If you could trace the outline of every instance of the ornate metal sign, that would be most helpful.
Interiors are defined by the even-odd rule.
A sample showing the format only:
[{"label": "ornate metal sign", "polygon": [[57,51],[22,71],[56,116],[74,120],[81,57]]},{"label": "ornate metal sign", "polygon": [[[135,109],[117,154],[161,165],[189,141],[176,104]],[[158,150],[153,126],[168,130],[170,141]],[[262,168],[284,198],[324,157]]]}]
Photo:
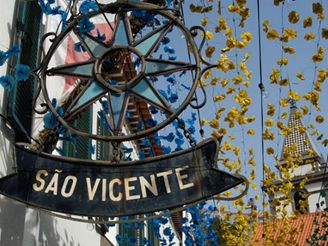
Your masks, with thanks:
[{"label": "ornate metal sign", "polygon": [[[181,21],[173,15],[170,11],[162,10],[158,6],[141,2],[136,3],[127,1],[119,1],[119,2],[103,6],[101,10],[88,15],[91,19],[106,13],[116,14],[116,25],[112,39],[108,42],[104,42],[81,29],[85,16],[80,16],[73,20],[64,31],[55,40],[44,59],[39,73],[41,80],[41,89],[47,105],[61,124],[71,131],[80,135],[96,139],[111,141],[126,141],[144,137],[161,129],[173,121],[189,104],[193,96],[200,76],[200,60],[198,50],[191,34]],[[72,118],[79,113],[100,100],[108,100],[108,108],[111,118],[108,123],[110,127],[110,134],[104,135],[94,134],[76,129],[72,124]],[[123,124],[126,119],[127,106],[129,102],[133,102],[136,97],[164,113],[162,121],[155,125],[148,125],[136,132],[122,133]],[[63,112],[59,112],[52,104],[49,95],[54,82],[50,79],[57,76],[68,76],[80,78],[80,91],[76,92],[75,99],[66,103],[63,108]],[[57,66],[49,68],[49,63],[62,43],[69,35],[75,35],[90,56],[85,61]],[[184,73],[188,71],[192,72],[187,93],[181,93],[180,99],[181,103],[174,105],[161,93],[167,85],[154,82],[157,78],[179,72]],[[175,31],[189,47],[192,59],[180,61],[162,57],[154,54],[159,48],[167,34]],[[142,37],[133,36],[129,15],[138,11],[149,11],[141,13],[151,16],[155,15],[162,19],[162,25],[146,29]]]},{"label": "ornate metal sign", "polygon": [[[0,193],[12,198],[34,206],[65,213],[87,216],[121,216],[146,213],[174,208],[212,197],[212,196],[244,182],[244,178],[215,169],[218,145],[216,140],[209,139],[197,145],[191,137],[182,120],[177,118],[188,105],[194,108],[203,106],[205,102],[197,106],[193,104],[199,79],[206,70],[214,66],[202,59],[191,32],[202,31],[200,27],[193,27],[190,32],[178,17],[174,15],[174,11],[143,2],[119,1],[107,5],[92,6],[92,13],[84,10],[70,18],[64,31],[59,34],[53,33],[46,34],[43,41],[50,37],[52,42],[49,49],[45,52],[40,68],[34,70],[34,74],[40,82],[39,92],[44,96],[43,110],[37,113],[45,114],[45,128],[40,136],[44,138],[33,147],[20,144],[16,145],[17,173],[0,179]],[[122,161],[119,149],[124,141],[132,141],[144,138],[155,139],[155,134],[174,121],[181,129],[193,148],[166,155],[128,162]],[[115,152],[113,161],[85,160],[50,155],[59,139],[75,134],[89,139],[111,142]],[[75,121],[85,110],[102,107],[98,114],[106,131],[97,133],[76,127]],[[58,77],[75,77],[75,86],[65,100],[59,106],[51,95]],[[52,60],[67,39],[75,39],[74,52],[83,52],[72,56],[83,58],[78,61],[53,65]],[[115,15],[115,27],[107,38],[98,31],[92,33],[94,26],[90,20],[103,17],[111,28],[107,15]],[[135,113],[140,115],[139,127],[134,130],[129,129],[128,118],[128,107],[144,104],[143,112]],[[174,49],[167,45],[169,34],[180,38],[185,44],[186,51],[183,59],[174,55]],[[179,97],[171,91],[170,83],[178,88]],[[158,55],[158,49],[164,49],[168,56]],[[201,61],[207,66],[202,71],[200,67]],[[159,112],[159,120],[155,121],[155,112]],[[161,145],[160,141],[152,141],[152,145]],[[139,28],[145,30],[140,36]],[[180,48],[181,44],[175,43],[176,47]],[[174,73],[177,77],[169,77]]]},{"label": "ornate metal sign", "polygon": [[217,141],[213,139],[208,139],[194,148],[157,158],[151,158],[145,161],[139,161],[132,163],[122,163],[110,166],[104,162],[91,163],[87,161],[75,160],[70,160],[45,154],[38,154],[27,149],[23,146],[16,145],[16,155],[19,173],[0,179],[0,190],[2,194],[12,198],[34,206],[65,213],[87,216],[122,216],[136,214],[143,214],[178,207],[208,198],[243,182],[241,178],[219,170],[215,168],[217,145]]}]

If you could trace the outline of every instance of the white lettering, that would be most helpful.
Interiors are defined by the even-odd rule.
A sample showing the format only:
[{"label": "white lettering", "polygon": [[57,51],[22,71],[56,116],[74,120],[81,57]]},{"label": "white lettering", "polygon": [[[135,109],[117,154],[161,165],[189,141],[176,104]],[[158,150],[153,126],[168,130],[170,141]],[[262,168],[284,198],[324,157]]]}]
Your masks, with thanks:
[{"label": "white lettering", "polygon": [[102,201],[106,201],[106,197],[107,185],[107,180],[106,179],[102,179]]},{"label": "white lettering", "polygon": [[157,177],[163,177],[166,190],[167,193],[171,193],[171,190],[168,178],[168,174],[169,175],[173,174],[173,171],[171,170],[168,171],[159,173],[157,173]]},{"label": "white lettering", "polygon": [[[64,181],[61,191],[61,195],[64,197],[68,198],[71,197],[75,190],[76,185],[77,181],[77,178],[74,176],[67,176]],[[66,190],[67,186],[69,181],[71,181],[71,186],[69,191],[67,193]]]},{"label": "white lettering", "polygon": [[185,166],[181,168],[176,168],[175,170],[179,186],[180,190],[181,190],[193,187],[194,185],[194,183],[188,183],[184,184],[183,181],[183,180],[188,178],[188,175],[187,174],[181,175],[180,171],[181,172],[189,168],[188,166]]},{"label": "white lettering", "polygon": [[137,181],[137,177],[133,177],[129,178],[125,178],[124,180],[125,192],[126,196],[126,200],[131,200],[140,199],[140,195],[131,195],[130,192],[131,191],[135,190],[135,186],[128,184],[131,182]]},{"label": "white lettering", "polygon": [[89,177],[87,177],[86,180],[87,186],[88,196],[89,200],[93,200],[98,187],[100,182],[100,180],[98,177],[96,180],[92,188],[91,185],[91,181]]},{"label": "white lettering", "polygon": [[151,191],[153,195],[158,196],[158,192],[155,177],[155,175],[150,175],[151,183],[151,184],[142,176],[139,177],[141,189],[142,195],[143,198],[147,198],[147,195],[146,188],[150,191]]},{"label": "white lettering", "polygon": [[52,178],[47,187],[45,191],[45,193],[49,193],[49,191],[52,191],[54,195],[57,195],[58,185],[58,181],[59,173],[55,173]]},{"label": "white lettering", "polygon": [[119,191],[117,196],[114,195],[114,184],[121,185],[122,183],[120,179],[114,179],[110,181],[109,186],[109,196],[111,200],[116,202],[121,201],[123,196],[121,192],[120,193]]},{"label": "white lettering", "polygon": [[44,177],[48,176],[48,172],[45,170],[39,170],[36,175],[36,181],[40,182],[39,183],[39,185],[37,182],[32,185],[34,186],[32,186],[34,190],[38,192],[43,190],[45,185],[45,181],[43,180],[41,176],[45,176]]}]

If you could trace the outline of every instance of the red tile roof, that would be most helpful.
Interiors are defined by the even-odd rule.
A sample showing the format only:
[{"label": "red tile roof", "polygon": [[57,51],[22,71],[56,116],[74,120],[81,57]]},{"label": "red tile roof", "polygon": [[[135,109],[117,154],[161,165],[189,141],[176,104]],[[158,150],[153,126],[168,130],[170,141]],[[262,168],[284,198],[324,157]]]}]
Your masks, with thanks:
[{"label": "red tile roof", "polygon": [[[263,223],[258,223],[255,231],[253,237],[251,245],[293,245],[297,246],[314,245],[328,245],[328,240],[318,240],[313,244],[310,243],[311,236],[313,236],[315,231],[319,231],[316,236],[319,239],[319,237],[325,234],[328,234],[328,212],[322,212],[318,213],[309,213],[292,218],[291,217],[287,223],[285,223],[280,219],[265,222],[264,231],[265,232],[263,235]],[[315,220],[319,221],[315,224]]]}]

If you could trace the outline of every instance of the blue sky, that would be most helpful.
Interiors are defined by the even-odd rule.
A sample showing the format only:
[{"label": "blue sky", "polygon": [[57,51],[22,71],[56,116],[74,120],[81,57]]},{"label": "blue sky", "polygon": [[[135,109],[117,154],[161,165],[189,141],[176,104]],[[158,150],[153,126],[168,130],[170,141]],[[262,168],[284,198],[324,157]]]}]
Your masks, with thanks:
[{"label": "blue sky", "polygon": [[[328,49],[328,41],[321,38],[321,29],[318,36],[319,25],[315,15],[312,12],[312,3],[318,1],[287,1],[284,6],[274,6],[272,0],[261,0],[260,7],[261,25],[266,18],[270,23],[270,28],[275,28],[279,33],[283,28],[295,28],[298,32],[298,36],[295,40],[289,41],[286,45],[294,47],[297,53],[293,55],[283,54],[283,57],[287,57],[289,60],[288,66],[282,68],[282,73],[283,77],[288,77],[292,83],[291,88],[302,95],[311,91],[315,70],[315,65],[312,61],[312,55],[316,52],[318,43]],[[245,31],[251,31],[253,38],[246,51],[252,55],[246,64],[253,75],[251,81],[252,85],[247,90],[252,99],[253,103],[250,107],[248,115],[255,115],[257,118],[255,122],[249,125],[244,126],[244,135],[242,127],[238,126],[232,129],[227,128],[228,134],[235,134],[236,140],[232,141],[234,146],[239,146],[241,149],[241,156],[244,160],[245,154],[248,159],[248,148],[253,147],[255,152],[257,175],[256,183],[258,184],[257,193],[261,195],[260,188],[260,180],[262,175],[261,154],[261,128],[260,114],[261,110],[260,99],[260,92],[258,85],[260,81],[259,70],[259,56],[258,33],[257,8],[256,1],[248,1],[248,5],[250,9],[251,15],[247,21],[244,29],[238,28],[238,16],[235,14],[236,22],[236,35],[240,40],[240,34]],[[262,55],[263,81],[266,91],[266,96],[264,100],[265,105],[270,102],[276,106],[276,110],[281,112],[288,111],[289,108],[283,108],[279,107],[279,98],[287,96],[288,87],[280,87],[276,85],[271,85],[269,78],[272,68],[280,68],[276,63],[281,57],[282,53],[281,42],[277,40],[271,41],[267,40],[263,31],[261,31],[262,45]],[[208,101],[206,106],[201,109],[201,116],[210,119],[215,116],[215,112],[219,105],[211,100],[213,96],[224,92],[219,85],[214,88],[207,88],[207,93]],[[326,83],[323,83],[320,102],[321,108],[320,114],[327,118],[323,124],[315,124],[320,132],[326,137],[328,137],[327,127],[328,113],[325,101],[328,89]],[[213,63],[219,58],[219,54],[218,50],[224,46],[225,38],[222,34],[215,34],[215,38],[207,43],[216,46],[217,50],[212,59]],[[266,147],[271,146],[280,156],[282,145],[283,137],[277,133],[276,127],[272,127],[275,134],[275,141],[266,141]],[[310,109],[310,114],[303,118],[305,124],[314,123],[314,119],[318,112],[312,107],[304,99],[297,103],[298,106],[307,105]],[[200,25],[200,15],[192,13],[185,8],[185,17],[187,26]],[[229,13],[226,8],[231,1],[222,1],[222,15],[233,29],[233,14]],[[212,30],[217,24],[218,15],[216,11],[203,15],[209,18],[207,29]],[[300,15],[300,21],[296,24],[291,24],[288,20],[288,13],[295,9]],[[303,29],[303,19],[308,16],[312,16],[313,20],[313,27]],[[315,137],[312,138],[318,150],[324,157],[327,156],[327,149],[317,142]],[[316,34],[316,39],[309,41],[305,41],[303,37],[305,33],[310,31]],[[230,98],[221,104],[227,108],[238,105]],[[243,173],[248,176],[251,166],[243,161]],[[319,68],[328,68],[328,60],[326,56],[323,62],[317,64]],[[254,128],[257,134],[254,136],[247,135],[246,132],[249,127]],[[274,162],[272,158],[266,155],[265,162],[273,168]],[[241,60],[245,52],[245,50],[238,50],[236,54],[239,61]],[[303,72],[305,77],[304,81],[299,80],[296,76],[296,72]],[[328,19],[322,20],[321,27],[328,27]],[[328,1],[321,1],[326,10],[328,9]],[[245,200],[254,195],[255,191],[251,190]],[[211,131],[207,126],[205,136],[209,136]],[[224,74],[217,72],[214,76],[224,77]],[[222,117],[219,123],[226,127]],[[198,5],[202,3],[199,1],[191,1]],[[235,72],[226,76],[236,75]],[[231,51],[232,55],[236,55],[234,51]],[[277,112],[274,119],[277,120]]]}]

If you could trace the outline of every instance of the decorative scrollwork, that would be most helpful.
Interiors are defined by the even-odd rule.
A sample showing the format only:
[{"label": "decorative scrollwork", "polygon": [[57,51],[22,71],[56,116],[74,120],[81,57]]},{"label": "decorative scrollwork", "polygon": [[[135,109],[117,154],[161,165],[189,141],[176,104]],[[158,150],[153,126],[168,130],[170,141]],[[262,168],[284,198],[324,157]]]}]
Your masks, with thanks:
[{"label": "decorative scrollwork", "polygon": [[[89,13],[88,19],[100,17],[107,13],[116,13],[116,25],[112,38],[108,41],[103,41],[98,37],[93,36],[90,30],[83,30],[82,22],[86,16],[79,15],[68,23],[67,27],[61,34],[49,33],[44,38],[54,35],[53,43],[45,56],[40,70],[41,90],[49,109],[58,120],[61,125],[72,132],[85,137],[101,140],[118,142],[141,138],[160,130],[178,117],[181,112],[189,105],[194,95],[201,72],[199,53],[191,33],[178,18],[169,11],[152,4],[143,2],[137,3],[125,1],[119,1],[114,3],[100,6],[99,11]],[[135,132],[123,132],[123,125],[126,119],[128,105],[132,104],[136,100],[140,100],[149,108],[153,107],[162,114],[161,121],[154,124],[144,119],[144,127]],[[77,116],[83,111],[100,102],[105,109],[102,116],[102,120],[111,133],[106,135],[98,135],[75,128],[72,123]],[[74,89],[68,100],[64,102],[62,108],[65,112],[61,113],[51,103],[49,96],[50,85],[48,79],[55,76],[79,78],[78,86],[83,84],[78,91]],[[58,48],[69,35],[73,35],[79,40],[82,51],[88,54],[89,58],[83,61],[51,67],[50,61]],[[166,60],[156,52],[170,33],[174,33],[175,38],[182,35],[187,42],[186,50],[191,47],[192,61],[179,60],[179,56],[173,56],[174,49],[168,46],[164,47],[169,55]],[[172,91],[171,97],[163,95],[163,91],[169,85],[165,78],[176,73],[183,74],[187,73],[188,83],[187,90],[180,94],[179,100],[175,99]],[[153,19],[157,19],[162,23],[154,27],[144,26],[143,36],[133,33],[128,12],[137,14],[141,11],[145,11]],[[153,116],[149,115],[151,121]]]}]

